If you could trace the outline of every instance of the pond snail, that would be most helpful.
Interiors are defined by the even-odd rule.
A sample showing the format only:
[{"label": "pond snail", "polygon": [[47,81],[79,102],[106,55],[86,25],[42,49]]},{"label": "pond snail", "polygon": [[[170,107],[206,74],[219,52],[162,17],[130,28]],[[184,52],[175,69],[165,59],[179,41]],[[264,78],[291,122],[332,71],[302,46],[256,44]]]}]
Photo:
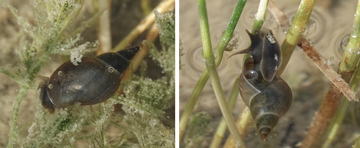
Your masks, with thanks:
[{"label": "pond snail", "polygon": [[247,29],[246,31],[251,38],[251,43],[250,47],[233,54],[240,54],[247,53],[251,54],[251,57],[246,59],[243,68],[239,81],[239,86],[240,94],[244,102],[250,109],[252,117],[254,120],[259,133],[262,140],[265,140],[268,135],[277,123],[280,117],[284,115],[290,108],[292,101],[292,93],[290,88],[288,85],[280,76],[276,75],[278,68],[281,63],[281,51],[279,46],[275,39],[271,30],[264,32],[256,29],[252,35]]},{"label": "pond snail", "polygon": [[108,99],[118,90],[123,72],[126,70],[130,63],[130,61],[135,55],[140,48],[139,45],[131,48],[122,50],[116,53],[107,53],[100,55],[96,58],[84,57],[80,60],[83,61],[76,66],[69,60],[57,68],[50,77],[45,79],[45,81],[39,84],[40,92],[40,98],[42,105],[51,113],[55,112],[55,108],[65,108],[72,105],[76,102],[78,102],[82,105],[91,105],[106,101]]}]

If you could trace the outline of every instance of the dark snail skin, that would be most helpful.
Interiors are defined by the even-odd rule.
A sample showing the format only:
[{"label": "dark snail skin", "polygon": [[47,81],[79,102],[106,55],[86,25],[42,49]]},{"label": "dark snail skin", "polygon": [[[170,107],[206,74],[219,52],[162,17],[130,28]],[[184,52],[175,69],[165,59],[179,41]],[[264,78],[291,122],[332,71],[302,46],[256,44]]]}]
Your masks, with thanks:
[{"label": "dark snail skin", "polygon": [[290,88],[286,82],[281,77],[276,75],[278,68],[281,63],[281,51],[279,46],[270,30],[263,32],[259,30],[255,30],[254,34],[252,34],[246,30],[251,39],[251,43],[250,47],[234,54],[250,53],[251,57],[246,59],[244,65],[239,81],[239,86],[240,94],[244,102],[250,109],[252,117],[254,120],[262,140],[266,139],[268,135],[278,122],[280,117],[284,115],[290,108],[292,101],[292,93]]},{"label": "dark snail skin", "polygon": [[82,58],[82,62],[76,66],[69,60],[57,68],[50,77],[45,79],[45,81],[39,84],[40,92],[40,98],[43,106],[51,113],[55,112],[55,108],[65,108],[72,105],[76,102],[78,102],[82,105],[91,105],[106,101],[108,99],[116,92],[120,85],[122,74],[130,64],[130,61],[141,47],[137,46],[131,48],[122,50],[116,53],[105,53],[95,58],[85,57]]}]

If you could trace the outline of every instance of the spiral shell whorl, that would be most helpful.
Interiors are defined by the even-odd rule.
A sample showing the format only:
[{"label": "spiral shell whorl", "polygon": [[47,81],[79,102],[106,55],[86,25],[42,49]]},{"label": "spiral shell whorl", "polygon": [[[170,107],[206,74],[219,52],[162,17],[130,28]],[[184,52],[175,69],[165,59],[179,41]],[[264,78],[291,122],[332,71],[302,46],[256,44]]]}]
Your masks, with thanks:
[{"label": "spiral shell whorl", "polygon": [[119,73],[123,73],[126,70],[130,63],[130,61],[135,55],[140,48],[139,46],[134,46],[136,47],[130,47],[132,48],[122,50],[116,53],[106,53],[98,56],[97,58],[101,60],[115,68]]},{"label": "spiral shell whorl", "polygon": [[243,100],[250,109],[252,116],[256,123],[256,126],[259,132],[261,139],[265,140],[268,135],[278,122],[280,117],[284,115],[290,108],[292,101],[292,93],[290,88],[282,78],[276,75],[278,67],[281,62],[281,55],[280,48],[271,31],[265,33],[257,29],[253,35],[247,31],[250,37],[252,42],[249,48],[246,49],[237,53],[250,53],[252,57],[245,60],[244,67],[241,76],[240,74],[239,85],[240,93]]}]

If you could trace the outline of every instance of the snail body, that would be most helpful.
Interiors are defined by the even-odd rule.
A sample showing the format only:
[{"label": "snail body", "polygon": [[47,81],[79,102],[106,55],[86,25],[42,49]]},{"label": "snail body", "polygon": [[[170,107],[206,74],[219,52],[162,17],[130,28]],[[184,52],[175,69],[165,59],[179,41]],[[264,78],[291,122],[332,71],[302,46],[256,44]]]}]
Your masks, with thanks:
[{"label": "snail body", "polygon": [[256,29],[254,34],[252,34],[246,30],[250,37],[252,42],[249,48],[236,53],[235,54],[249,53],[252,57],[246,59],[244,65],[239,81],[239,88],[241,97],[250,110],[255,123],[262,140],[265,140],[267,136],[275,126],[279,120],[279,118],[285,114],[290,108],[292,101],[292,93],[290,88],[284,80],[280,76],[276,75],[278,68],[281,63],[281,52],[279,46],[270,30],[265,33]]},{"label": "snail body", "polygon": [[55,108],[65,108],[72,105],[76,102],[78,102],[82,105],[91,105],[106,101],[109,98],[116,92],[120,85],[122,74],[130,64],[130,61],[141,47],[137,46],[128,49],[122,50],[116,53],[105,53],[95,58],[85,57],[82,58],[80,63],[76,66],[69,60],[57,68],[49,78],[39,85],[40,90],[40,98],[42,105],[52,113],[54,112]]}]

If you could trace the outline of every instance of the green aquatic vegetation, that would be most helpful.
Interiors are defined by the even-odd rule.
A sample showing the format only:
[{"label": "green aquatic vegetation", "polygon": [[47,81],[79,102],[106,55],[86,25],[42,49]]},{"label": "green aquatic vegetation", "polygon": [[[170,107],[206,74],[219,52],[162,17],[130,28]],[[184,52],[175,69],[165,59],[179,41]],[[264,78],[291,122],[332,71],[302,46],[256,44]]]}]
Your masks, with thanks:
[{"label": "green aquatic vegetation", "polygon": [[[322,103],[320,108],[311,124],[310,130],[308,130],[305,140],[301,143],[302,147],[319,147],[322,142],[321,138],[325,139],[324,134],[330,122],[333,122],[329,128],[329,133],[327,139],[327,145],[326,143],[321,146],[328,147],[332,144],[334,140],[340,140],[335,137],[336,133],[339,128],[344,117],[344,113],[345,113],[349,105],[343,102],[350,102],[344,98],[341,104],[338,108],[340,108],[333,119],[333,113],[338,105],[337,103],[341,96],[343,91],[339,91],[334,84],[328,91],[330,95],[326,95],[325,100],[331,100],[329,101],[323,101],[329,103]],[[308,24],[309,20],[315,1],[311,0],[302,0],[300,4],[299,9],[287,34],[287,36],[283,44],[290,47],[289,42],[295,43],[291,47],[294,48],[297,46],[301,47],[308,55],[311,59],[309,52],[313,55],[318,55],[315,49],[306,39],[302,38],[302,36]],[[356,13],[353,26],[351,35],[354,40],[348,44],[343,57],[342,63],[340,64],[339,71],[344,71],[348,68],[346,72],[340,74],[346,81],[345,77],[351,78],[351,85],[355,89],[358,83],[357,71],[356,66],[358,62],[359,54],[352,54],[357,52],[353,49],[358,49],[358,40],[355,39],[359,37],[358,34],[359,29],[359,25],[358,21],[360,17],[357,16],[358,13]],[[200,14],[200,25],[205,31],[202,30],[203,46],[206,51],[206,46],[211,47],[208,31],[206,31],[208,27],[204,22],[208,22],[206,19],[202,19]],[[238,129],[241,134],[242,138],[246,137],[244,130],[241,128],[246,128],[247,123],[248,119],[245,114],[250,114],[249,109],[244,109],[243,113],[239,116],[239,120]],[[280,9],[276,10],[274,8],[274,3],[271,1],[268,2],[273,4],[269,5],[268,9],[272,10],[273,15],[275,15],[278,22],[280,26],[286,27],[284,20],[289,21],[286,17],[281,16],[283,14]],[[288,60],[284,60],[282,64],[284,69],[291,54],[293,49],[287,48],[282,48],[282,50],[291,50],[290,54],[286,51],[284,51],[285,55],[283,55]],[[218,136],[214,134],[213,143],[218,142],[216,146],[212,145],[210,146],[214,147],[218,147],[221,143],[222,137],[220,131]],[[213,84],[219,80],[213,79],[212,84],[216,97],[220,98],[224,97],[222,93],[218,94],[216,92],[216,86]],[[236,147],[233,142],[231,146],[232,137],[230,135],[224,147]],[[207,54],[211,57],[210,58],[206,56],[206,53],[204,53],[206,62],[213,61],[211,54]],[[183,116],[188,113],[192,113],[190,108],[186,106],[184,111]],[[187,105],[191,103],[195,105],[196,101],[192,102],[189,98]],[[198,85],[194,88],[193,92],[199,91]],[[186,128],[180,128],[180,132],[182,134]],[[261,24],[254,24],[254,27],[261,27]],[[224,126],[223,122],[221,122],[219,128],[221,132],[221,126]],[[326,75],[330,73],[329,71],[323,71]],[[183,123],[180,123],[180,127],[184,124],[187,124],[187,121]],[[262,21],[255,20],[256,21],[253,23],[258,23]],[[207,69],[215,64],[208,66],[207,64]],[[216,75],[216,71],[213,71],[213,75]],[[207,17],[205,12],[203,18]],[[350,76],[355,72],[354,77]],[[259,142],[255,144],[259,147]],[[357,9],[360,8],[358,3]],[[313,62],[317,65],[316,61]],[[353,59],[349,58],[353,56]],[[222,89],[219,86],[218,89]],[[219,103],[220,105],[225,103]],[[225,116],[224,112],[222,116]],[[331,113],[332,115],[326,115]],[[190,131],[189,127],[187,130]],[[347,48],[352,46],[352,48]],[[310,52],[310,47],[312,51]],[[189,121],[189,126],[191,124]],[[246,124],[241,124],[245,122]],[[229,128],[230,132],[232,130]],[[186,137],[188,133],[184,136]],[[285,137],[289,136],[287,134]],[[186,143],[184,138],[184,143]],[[350,70],[350,68],[354,68]],[[217,137],[221,137],[217,139]]]},{"label": "green aquatic vegetation", "polygon": [[[124,146],[135,147],[175,147],[175,128],[166,126],[162,123],[166,109],[170,108],[169,100],[174,99],[175,93],[175,31],[175,18],[174,13],[156,14],[160,33],[160,42],[163,48],[159,49],[147,40],[144,44],[149,48],[150,57],[157,62],[162,69],[163,73],[160,78],[154,79],[145,76],[149,71],[144,61],[142,65],[140,75],[131,74],[131,78],[120,85],[124,90],[124,94],[120,96],[114,96],[104,103],[90,106],[81,106],[77,103],[73,106],[63,109],[58,109],[54,114],[50,114],[41,104],[38,93],[36,109],[35,118],[23,127],[18,127],[18,120],[20,104],[29,89],[37,89],[38,83],[38,73],[53,54],[64,55],[70,55],[71,59],[78,60],[85,53],[98,48],[99,42],[77,44],[82,39],[80,33],[96,21],[102,12],[98,12],[75,28],[68,28],[78,16],[80,11],[84,5],[84,0],[37,0],[32,2],[35,13],[35,25],[31,24],[26,18],[18,15],[17,10],[5,1],[0,0],[3,6],[12,12],[24,34],[19,41],[19,57],[22,63],[15,67],[0,67],[0,71],[18,83],[20,87],[17,97],[14,101],[10,124],[8,147],[78,147],[78,141],[85,142],[91,147],[120,147]],[[124,112],[114,113],[116,104],[121,104]]]},{"label": "green aquatic vegetation", "polygon": [[201,147],[202,144],[205,139],[205,136],[210,133],[211,129],[209,125],[212,119],[211,115],[205,112],[200,112],[193,115],[189,123],[188,134],[186,134],[184,141],[186,145],[186,147],[190,148],[194,148]]}]

